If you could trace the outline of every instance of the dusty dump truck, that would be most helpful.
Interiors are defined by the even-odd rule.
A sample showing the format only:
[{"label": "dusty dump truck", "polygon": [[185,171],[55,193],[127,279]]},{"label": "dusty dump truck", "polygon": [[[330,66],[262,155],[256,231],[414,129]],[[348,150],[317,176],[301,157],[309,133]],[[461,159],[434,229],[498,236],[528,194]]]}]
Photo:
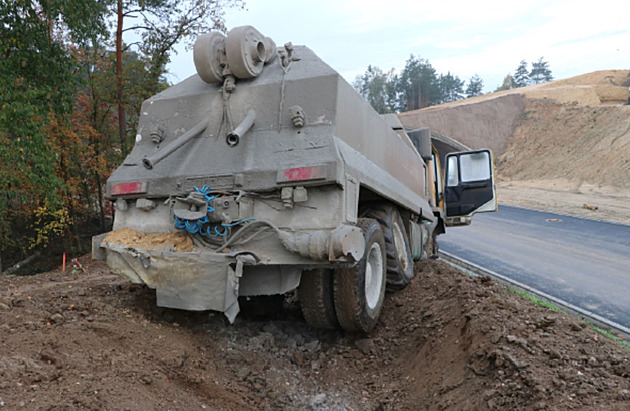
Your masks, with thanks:
[{"label": "dusty dump truck", "polygon": [[427,128],[407,133],[394,116],[379,116],[339,74],[306,47],[289,44],[280,47],[249,25],[232,29],[226,36],[216,31],[199,37],[193,49],[197,74],[143,102],[134,149],[108,180],[106,196],[116,205],[113,232],[94,238],[94,255],[106,259],[112,272],[156,290],[158,306],[189,310],[212,310],[223,312],[232,323],[239,311],[238,297],[283,294],[297,290],[305,320],[315,327],[367,332],[377,323],[387,289],[394,291],[405,287],[414,276],[413,261],[429,257],[434,251],[434,238],[449,225],[467,224],[475,212],[496,210],[491,152],[487,150],[453,153],[443,158],[447,169],[442,171]]}]

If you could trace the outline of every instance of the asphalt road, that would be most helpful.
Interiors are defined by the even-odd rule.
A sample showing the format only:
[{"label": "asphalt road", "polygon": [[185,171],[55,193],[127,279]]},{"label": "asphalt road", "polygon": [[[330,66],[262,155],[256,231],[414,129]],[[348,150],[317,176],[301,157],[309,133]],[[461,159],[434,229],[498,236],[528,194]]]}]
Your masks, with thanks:
[{"label": "asphalt road", "polygon": [[498,273],[591,312],[630,329],[630,226],[580,218],[502,205],[496,213],[475,214],[471,226],[447,228],[447,233],[439,237],[440,249],[480,266]]}]

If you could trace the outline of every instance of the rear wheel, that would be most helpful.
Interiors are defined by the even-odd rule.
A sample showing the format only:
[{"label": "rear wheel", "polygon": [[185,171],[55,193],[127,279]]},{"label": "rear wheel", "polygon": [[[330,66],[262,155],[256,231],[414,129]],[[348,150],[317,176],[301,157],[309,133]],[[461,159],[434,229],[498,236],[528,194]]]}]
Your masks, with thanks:
[{"label": "rear wheel", "polygon": [[332,275],[332,270],[328,269],[314,269],[316,270],[306,271],[302,273],[300,284],[298,291],[302,313],[307,323],[314,328],[329,329],[335,329],[339,327],[334,305]]},{"label": "rear wheel", "polygon": [[377,220],[381,226],[384,235],[387,259],[387,290],[394,291],[400,290],[406,287],[414,277],[412,254],[402,218],[396,207],[388,204],[377,204],[365,212],[365,216]]},{"label": "rear wheel", "polygon": [[333,281],[335,309],[339,323],[344,330],[350,331],[369,332],[376,324],[381,312],[384,300],[386,284],[386,267],[385,242],[381,228],[378,222],[372,219],[358,219],[358,226],[362,229],[365,239],[365,252],[363,257],[355,266],[336,270]]}]

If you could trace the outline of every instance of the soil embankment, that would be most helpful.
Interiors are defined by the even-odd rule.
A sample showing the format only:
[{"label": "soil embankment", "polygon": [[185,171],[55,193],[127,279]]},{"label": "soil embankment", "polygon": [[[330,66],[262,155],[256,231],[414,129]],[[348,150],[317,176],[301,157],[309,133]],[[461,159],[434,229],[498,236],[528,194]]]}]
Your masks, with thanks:
[{"label": "soil embankment", "polygon": [[494,151],[497,168],[499,202],[620,222],[630,223],[630,106],[626,105],[630,83],[630,70],[611,70],[591,73],[571,78],[472,98],[443,105],[401,114],[401,122],[408,128],[428,126],[440,133],[454,138],[473,148],[489,147]]},{"label": "soil embankment", "polygon": [[498,93],[492,98],[481,99],[474,98],[463,100],[467,104],[448,104],[430,107],[426,109],[402,113],[398,115],[401,122],[408,130],[427,126],[441,134],[452,138],[472,148],[489,148],[495,153],[503,153],[507,149],[508,141],[506,137],[511,135],[519,124],[520,118],[524,110],[525,98],[520,94],[513,93],[500,95]]},{"label": "soil embankment", "polygon": [[103,262],[83,261],[86,272],[72,274],[55,271],[30,277],[0,277],[0,408],[39,410],[167,410],[301,409],[408,410],[426,409],[625,410],[630,407],[630,351],[596,333],[580,320],[536,306],[488,279],[469,277],[442,262],[426,261],[416,267],[416,278],[406,290],[388,296],[384,313],[375,330],[368,336],[313,330],[306,325],[296,304],[277,300],[243,301],[243,312],[231,327],[222,316],[156,308],[154,292],[111,275]]}]

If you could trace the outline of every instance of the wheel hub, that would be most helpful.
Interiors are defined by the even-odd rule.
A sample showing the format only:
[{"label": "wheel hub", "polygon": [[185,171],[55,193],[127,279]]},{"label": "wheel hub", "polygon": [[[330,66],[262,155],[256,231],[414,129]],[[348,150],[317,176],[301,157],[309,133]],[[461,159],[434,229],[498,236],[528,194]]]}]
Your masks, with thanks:
[{"label": "wheel hub", "polygon": [[365,273],[365,290],[366,302],[369,308],[373,309],[377,306],[380,296],[383,280],[383,262],[381,248],[378,243],[373,243],[368,252]]}]

